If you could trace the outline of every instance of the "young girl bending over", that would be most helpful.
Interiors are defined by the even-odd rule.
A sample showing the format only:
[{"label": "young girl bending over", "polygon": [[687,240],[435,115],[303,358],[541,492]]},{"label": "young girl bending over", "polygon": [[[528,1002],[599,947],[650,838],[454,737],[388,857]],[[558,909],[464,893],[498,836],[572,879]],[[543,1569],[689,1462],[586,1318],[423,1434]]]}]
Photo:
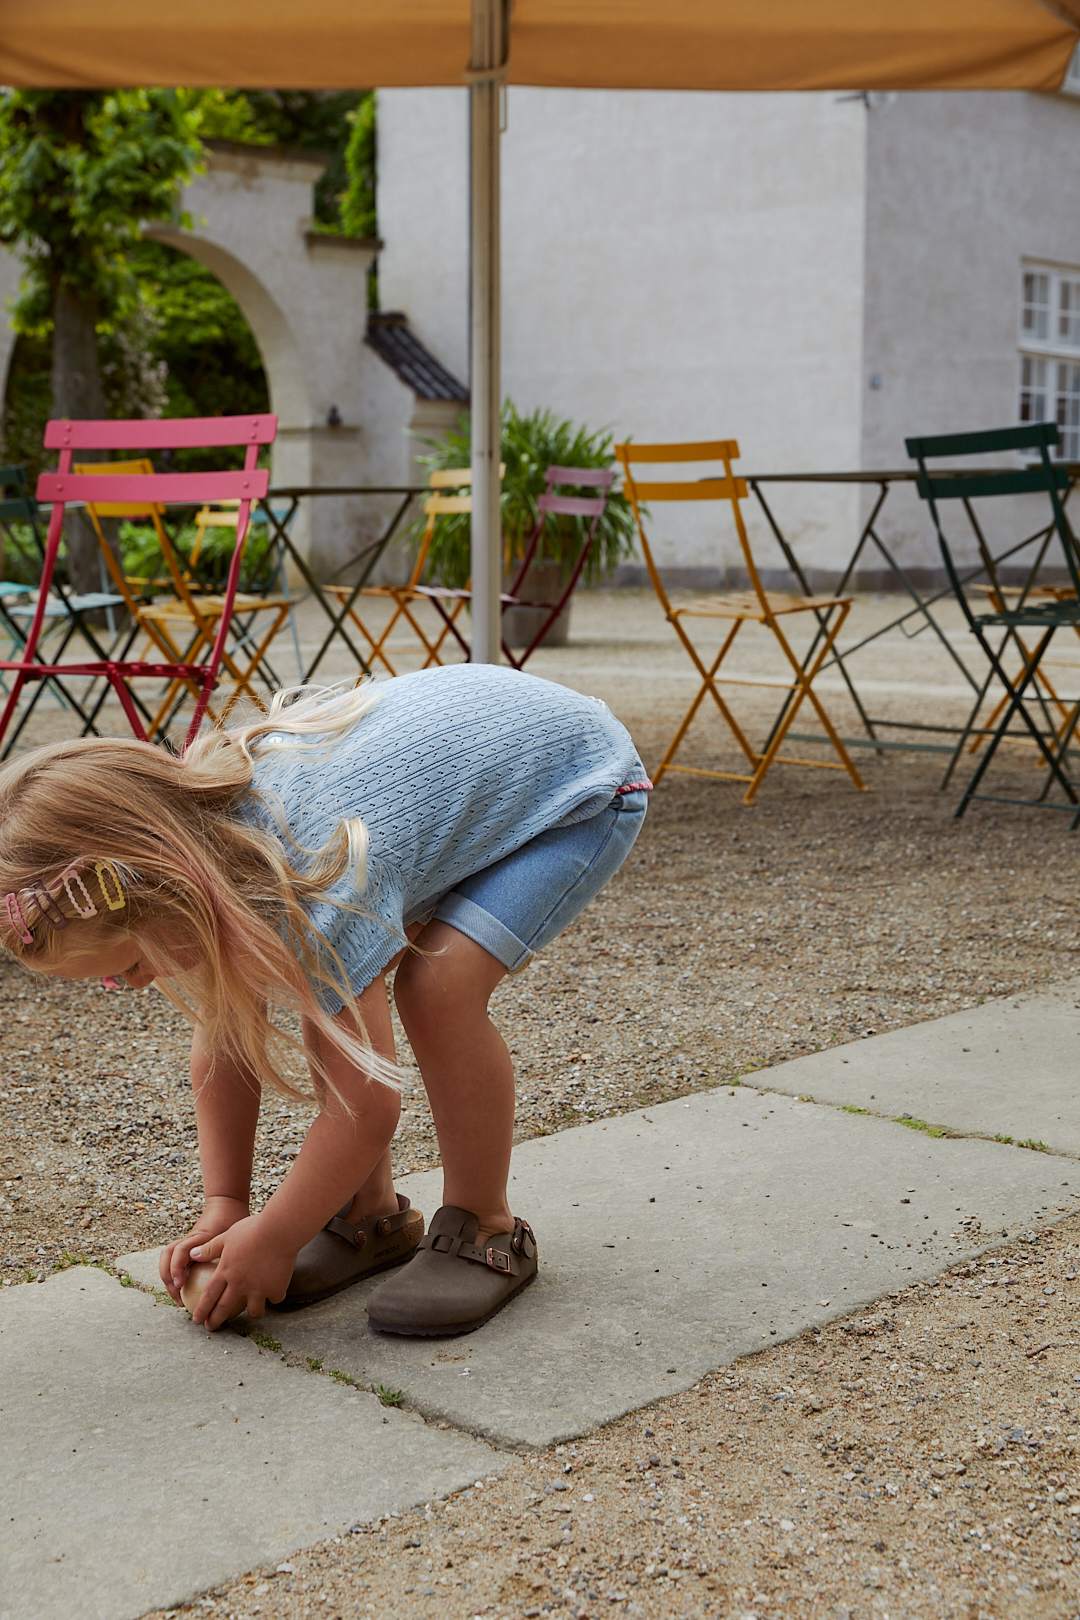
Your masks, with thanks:
[{"label": "young girl bending over", "polygon": [[[194,1317],[214,1330],[240,1311],[258,1318],[268,1303],[299,1308],[406,1259],[410,1264],[379,1284],[367,1307],[373,1328],[404,1335],[452,1335],[479,1327],[535,1277],[538,1262],[532,1229],[506,1202],[515,1101],[510,1053],[487,1013],[492,991],[564,928],[622,864],[641,829],[650,785],[629,735],[601,701],[499,666],[456,665],[333,693],[278,694],[268,716],[240,730],[205,734],[182,758],[136,740],[86,739],[38,749],[0,770],[0,926],[5,946],[35,973],[68,978],[106,977],[140,989],[156,982],[194,1023],[191,1068],[206,1202],[194,1228],[162,1250],[161,1279],[176,1300],[192,1259],[218,1262]],[[430,1100],[443,1161],[444,1203],[429,1224],[394,1189],[389,1152],[401,1105],[386,979],[394,970],[394,999]],[[257,1214],[248,1208],[254,1139],[263,1085],[317,1105],[302,1148],[279,1188]],[[313,1082],[313,1098],[287,1076],[301,1048]]]}]

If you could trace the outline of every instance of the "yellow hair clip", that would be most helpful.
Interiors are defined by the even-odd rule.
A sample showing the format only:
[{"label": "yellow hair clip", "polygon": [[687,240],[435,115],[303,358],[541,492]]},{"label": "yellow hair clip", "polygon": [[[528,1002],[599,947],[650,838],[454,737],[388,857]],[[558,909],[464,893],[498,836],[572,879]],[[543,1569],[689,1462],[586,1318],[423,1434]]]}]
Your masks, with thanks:
[{"label": "yellow hair clip", "polygon": [[[115,865],[109,861],[100,861],[95,863],[95,872],[103,899],[109,911],[117,911],[125,908],[126,902],[120,875]],[[111,896],[105,881],[105,874],[108,874],[115,886],[115,893]]]}]

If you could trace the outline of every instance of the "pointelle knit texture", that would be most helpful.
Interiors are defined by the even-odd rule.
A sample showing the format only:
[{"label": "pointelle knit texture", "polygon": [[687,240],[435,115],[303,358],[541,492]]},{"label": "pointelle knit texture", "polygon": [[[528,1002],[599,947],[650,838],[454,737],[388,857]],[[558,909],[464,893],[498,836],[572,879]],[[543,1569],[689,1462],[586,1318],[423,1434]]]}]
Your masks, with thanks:
[{"label": "pointelle knit texture", "polygon": [[[461,663],[376,682],[377,702],[350,732],[321,750],[291,747],[257,753],[253,790],[241,803],[239,815],[279,838],[292,864],[303,858],[283,839],[274,814],[283,814],[295,843],[312,850],[323,845],[346,817],[361,817],[369,836],[367,882],[362,891],[348,874],[331,893],[363,907],[365,916],[322,902],[308,907],[311,920],[337,950],[356,995],[377,977],[405,943],[404,927],[430,914],[439,900],[465,878],[500,860],[547,830],[581,821],[605,809],[621,786],[645,779],[645,769],[627,731],[602,701],[539,678],[500,666]],[[315,991],[328,1013],[340,1011],[343,1001],[320,984]]]}]

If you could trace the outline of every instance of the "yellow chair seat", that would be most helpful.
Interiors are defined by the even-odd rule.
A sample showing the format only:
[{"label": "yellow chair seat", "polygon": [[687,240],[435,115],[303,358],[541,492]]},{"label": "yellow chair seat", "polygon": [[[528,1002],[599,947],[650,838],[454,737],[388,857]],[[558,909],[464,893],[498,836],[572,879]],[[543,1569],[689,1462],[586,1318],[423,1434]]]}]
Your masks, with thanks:
[{"label": "yellow chair seat", "polygon": [[[139,609],[139,620],[170,621],[190,621],[196,616],[192,606],[177,599],[171,599],[166,601],[157,601]],[[270,597],[248,595],[238,592],[234,601],[233,613],[248,613],[263,610],[287,609],[292,605],[289,596]],[[197,598],[198,616],[208,618],[219,616],[224,606],[224,597],[220,595],[201,595]]]},{"label": "yellow chair seat", "polygon": [[[697,601],[693,605],[673,608],[673,616],[694,617],[714,617],[730,619],[750,619],[765,623],[766,617],[761,599],[754,593],[733,593]],[[810,610],[826,610],[850,603],[852,598],[806,597],[791,593],[763,593],[771,615],[776,616]]]}]

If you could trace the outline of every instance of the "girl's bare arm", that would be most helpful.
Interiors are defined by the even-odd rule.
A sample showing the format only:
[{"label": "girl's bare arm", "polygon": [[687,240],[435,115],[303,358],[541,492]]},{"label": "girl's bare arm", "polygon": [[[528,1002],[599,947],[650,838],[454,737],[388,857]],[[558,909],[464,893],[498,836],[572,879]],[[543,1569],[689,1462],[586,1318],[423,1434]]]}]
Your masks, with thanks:
[{"label": "girl's bare arm", "polygon": [[206,1199],[223,1198],[248,1205],[250,1194],[255,1134],[261,1098],[261,1086],[252,1072],[231,1060],[212,1053],[198,1028],[192,1042],[191,1079],[195,1101],[199,1148]]},{"label": "girl's bare arm", "polygon": [[[308,1026],[304,1032],[339,1093],[347,1100],[351,1115],[328,1093],[286,1178],[264,1208],[259,1222],[295,1254],[355,1192],[369,1176],[394,1135],[400,1114],[400,1098],[393,1089],[371,1079]],[[380,976],[358,998],[360,1013],[371,1044],[380,1055],[393,1062],[396,1054],[385,980]],[[351,1018],[347,1011],[338,1015],[343,1021]]]},{"label": "girl's bare arm", "polygon": [[164,1247],[159,1258],[159,1274],[168,1291],[177,1303],[189,1268],[192,1249],[217,1236],[248,1216],[254,1140],[260,1101],[260,1087],[250,1072],[219,1056],[216,1061],[201,1032],[197,1030],[192,1042],[191,1071],[204,1185],[203,1210],[193,1227],[181,1238]]}]

